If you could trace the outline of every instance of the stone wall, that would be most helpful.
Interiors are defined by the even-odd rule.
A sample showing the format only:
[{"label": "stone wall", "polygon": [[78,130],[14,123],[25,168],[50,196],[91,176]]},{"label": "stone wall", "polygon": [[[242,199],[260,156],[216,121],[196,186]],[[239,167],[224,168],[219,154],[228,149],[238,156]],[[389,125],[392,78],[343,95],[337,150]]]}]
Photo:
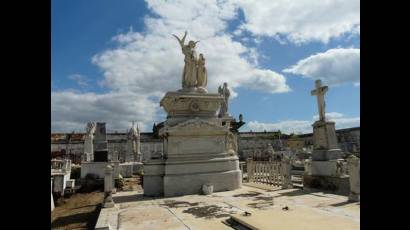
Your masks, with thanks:
[{"label": "stone wall", "polygon": [[[238,154],[241,160],[245,160],[249,156],[256,150],[263,152],[270,143],[273,147],[276,152],[282,147],[293,147],[292,141],[289,141],[289,135],[282,134],[280,140],[276,132],[239,132],[238,137]],[[336,130],[336,133],[341,150],[345,152],[354,152],[354,150],[360,153],[360,127]],[[82,155],[84,150],[84,142],[80,140],[74,141],[76,142],[67,143],[65,134],[52,134],[51,151],[60,151],[64,149],[66,153],[70,152],[74,154]],[[143,159],[147,159],[153,156],[163,154],[163,144],[161,139],[153,137],[153,133],[141,133],[141,152],[143,155]],[[127,133],[108,133],[107,135],[109,156],[112,156],[114,151],[118,151],[118,156],[120,161],[126,158],[126,143]],[[313,145],[313,135],[311,134],[306,134],[298,135],[298,140],[302,140],[306,149]]]}]

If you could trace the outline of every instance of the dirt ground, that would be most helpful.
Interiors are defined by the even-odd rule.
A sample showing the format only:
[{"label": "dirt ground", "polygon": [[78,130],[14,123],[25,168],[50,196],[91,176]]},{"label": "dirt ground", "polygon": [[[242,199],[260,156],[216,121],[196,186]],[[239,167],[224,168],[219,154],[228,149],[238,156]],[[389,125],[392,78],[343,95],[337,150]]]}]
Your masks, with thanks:
[{"label": "dirt ground", "polygon": [[[101,191],[96,191],[88,193],[76,193],[68,198],[61,198],[55,202],[56,208],[52,211],[51,215],[51,219],[52,229],[59,230],[70,230],[75,229],[77,230],[94,229],[96,223],[99,215],[104,197],[104,193]],[[137,191],[142,190],[141,184],[141,180],[139,176],[134,176],[131,178],[124,178],[124,184],[123,191]]]},{"label": "dirt ground", "polygon": [[133,177],[129,178],[124,178],[124,185],[122,189],[122,191],[141,191],[143,190],[141,184],[141,177],[139,176],[133,175]]},{"label": "dirt ground", "polygon": [[69,198],[60,198],[56,203],[59,205],[51,212],[52,229],[60,230],[79,229],[94,229],[101,208],[101,204],[103,201],[104,193],[99,191],[88,193],[77,193],[73,195]]}]

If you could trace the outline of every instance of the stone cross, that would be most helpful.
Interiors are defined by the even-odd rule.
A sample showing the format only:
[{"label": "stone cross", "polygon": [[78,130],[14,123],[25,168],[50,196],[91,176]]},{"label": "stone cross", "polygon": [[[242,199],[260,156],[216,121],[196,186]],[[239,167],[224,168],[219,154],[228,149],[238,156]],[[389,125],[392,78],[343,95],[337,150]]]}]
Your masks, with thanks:
[{"label": "stone cross", "polygon": [[324,96],[325,94],[328,90],[328,86],[322,86],[322,84],[321,80],[316,80],[315,83],[316,89],[311,91],[311,95],[313,96],[313,95],[317,96],[317,100],[319,113],[319,120],[321,121],[325,121],[325,103]]}]

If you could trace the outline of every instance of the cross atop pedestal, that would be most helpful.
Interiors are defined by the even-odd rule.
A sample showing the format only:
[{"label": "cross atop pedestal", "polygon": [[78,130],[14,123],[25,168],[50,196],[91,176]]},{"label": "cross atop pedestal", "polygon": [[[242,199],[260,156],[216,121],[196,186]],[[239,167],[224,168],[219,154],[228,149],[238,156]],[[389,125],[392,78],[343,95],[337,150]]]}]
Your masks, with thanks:
[{"label": "cross atop pedestal", "polygon": [[322,86],[321,80],[316,80],[315,83],[316,89],[311,91],[311,95],[313,96],[313,95],[317,96],[317,100],[319,113],[319,120],[321,121],[325,121],[325,103],[324,96],[325,94],[328,90],[328,86]]}]

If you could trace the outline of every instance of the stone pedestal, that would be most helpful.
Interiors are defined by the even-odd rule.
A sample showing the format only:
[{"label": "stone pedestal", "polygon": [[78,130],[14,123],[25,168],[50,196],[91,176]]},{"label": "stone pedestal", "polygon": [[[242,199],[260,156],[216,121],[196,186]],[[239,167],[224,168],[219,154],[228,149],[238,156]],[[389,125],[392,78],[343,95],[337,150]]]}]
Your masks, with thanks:
[{"label": "stone pedestal", "polygon": [[326,161],[330,160],[341,159],[342,153],[338,145],[337,140],[335,129],[335,123],[327,121],[316,121],[313,125],[313,129],[314,149],[312,153],[312,161]]},{"label": "stone pedestal", "polygon": [[349,178],[350,185],[350,189],[349,200],[354,201],[360,201],[360,158],[357,157],[352,155],[348,158],[347,163],[348,161],[348,168],[350,179]]},{"label": "stone pedestal", "polygon": [[201,194],[203,185],[213,186],[213,192],[233,190],[241,187],[241,172],[239,168],[239,161],[236,152],[237,145],[235,136],[229,130],[229,125],[225,120],[225,125],[222,124],[224,121],[215,114],[224,98],[217,94],[213,94],[193,92],[168,92],[160,102],[168,114],[167,120],[165,121],[164,126],[159,132],[164,138],[164,155],[163,159],[155,160],[150,160],[144,164],[144,194],[150,196],[173,196],[193,194]]},{"label": "stone pedestal", "polygon": [[112,192],[114,187],[113,176],[113,170],[111,166],[109,165],[107,165],[105,169],[104,185],[104,189],[105,195],[104,203],[103,207],[105,208],[109,208],[114,207],[114,203],[112,197]]},{"label": "stone pedestal", "polygon": [[313,125],[313,134],[314,148],[312,154],[312,159],[305,162],[305,174],[303,179],[304,187],[307,188],[314,188],[334,191],[335,192],[345,194],[349,192],[349,178],[346,174],[346,166],[344,160],[341,159],[342,153],[338,146],[335,130],[335,123],[326,121],[316,121]]}]

